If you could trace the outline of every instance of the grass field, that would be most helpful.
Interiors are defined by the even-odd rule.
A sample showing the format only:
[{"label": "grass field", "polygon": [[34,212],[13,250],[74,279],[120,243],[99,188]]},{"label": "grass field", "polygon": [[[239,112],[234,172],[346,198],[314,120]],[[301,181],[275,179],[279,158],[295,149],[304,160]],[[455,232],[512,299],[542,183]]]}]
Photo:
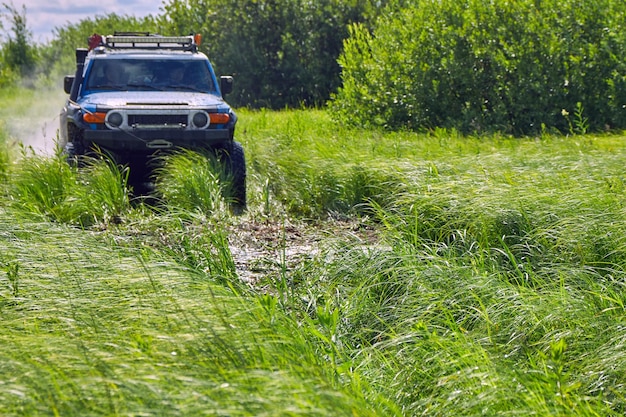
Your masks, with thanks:
[{"label": "grass field", "polygon": [[[247,150],[249,211],[242,216],[231,217],[220,198],[220,187],[201,159],[182,154],[171,160],[161,182],[162,201],[148,207],[129,198],[124,187],[124,173],[102,162],[78,173],[58,158],[16,152],[6,134],[1,138],[0,169],[3,196],[0,211],[0,415],[217,416],[363,416],[540,415],[602,416],[626,414],[626,288],[625,144],[623,135],[545,136],[529,138],[469,137],[438,130],[422,134],[350,130],[334,124],[324,110],[239,112],[238,138]],[[247,265],[255,269],[254,280],[242,280],[240,252],[256,244]],[[295,237],[303,248],[293,256]],[[207,182],[196,181],[199,172],[207,176]]]}]

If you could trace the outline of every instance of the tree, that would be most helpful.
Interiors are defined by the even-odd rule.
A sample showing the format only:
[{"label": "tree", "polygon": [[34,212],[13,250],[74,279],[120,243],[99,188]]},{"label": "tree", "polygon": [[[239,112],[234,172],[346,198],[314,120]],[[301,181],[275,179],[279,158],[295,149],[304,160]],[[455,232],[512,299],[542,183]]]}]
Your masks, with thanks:
[{"label": "tree", "polygon": [[499,1],[469,0],[423,0],[382,14],[373,31],[364,26],[354,26],[340,58],[343,82],[332,104],[333,114],[346,123],[401,129],[423,130],[441,127],[472,133],[499,131],[518,135],[537,134],[546,129],[557,129],[564,132],[626,128],[626,65],[623,59],[626,49],[626,4],[621,0],[597,0],[593,2],[581,2],[577,0],[505,0]]},{"label": "tree", "polygon": [[139,18],[131,16],[122,16],[112,13],[107,15],[84,19],[75,23],[68,24],[60,28],[55,28],[52,41],[41,49],[41,63],[43,74],[54,77],[60,77],[65,74],[73,73],[75,69],[75,48],[87,48],[87,40],[92,34],[97,33],[104,35],[110,35],[117,31],[141,31],[154,33],[158,31],[154,18],[150,16]]},{"label": "tree", "polygon": [[375,15],[374,11],[386,2],[370,0],[189,0],[174,0],[164,6],[165,13],[160,22],[161,27],[175,33],[194,31],[202,34],[205,40],[201,48],[213,61],[218,72],[236,76],[235,87],[228,100],[234,105],[241,106],[280,108],[304,105],[309,106],[324,104],[340,84],[340,68],[336,60],[342,49],[343,41],[348,35],[348,25],[354,22],[366,22]]},{"label": "tree", "polygon": [[2,46],[2,62],[8,69],[15,72],[22,77],[33,75],[35,72],[38,59],[38,51],[32,40],[32,33],[28,30],[26,18],[26,6],[22,6],[21,13],[13,4],[3,3],[3,11],[2,18],[10,22],[11,30],[7,36],[8,38]]}]

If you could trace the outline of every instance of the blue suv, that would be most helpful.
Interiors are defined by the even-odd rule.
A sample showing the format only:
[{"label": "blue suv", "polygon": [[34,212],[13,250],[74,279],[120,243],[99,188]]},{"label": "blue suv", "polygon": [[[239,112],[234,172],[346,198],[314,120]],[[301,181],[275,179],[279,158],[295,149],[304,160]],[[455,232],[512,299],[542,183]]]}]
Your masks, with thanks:
[{"label": "blue suv", "polygon": [[246,172],[244,151],[240,143],[233,139],[237,117],[223,97],[232,90],[232,76],[217,77],[207,56],[198,51],[199,35],[172,37],[133,32],[117,33],[111,36],[92,35],[89,39],[89,49],[76,49],[76,75],[65,77],[64,88],[69,97],[61,113],[60,142],[70,161],[80,161],[82,156],[102,152],[108,154],[119,164],[129,166],[133,187],[140,189],[151,182],[154,157],[178,149],[188,149],[211,152],[223,163],[229,182],[229,199],[233,207],[244,209],[246,204]]}]

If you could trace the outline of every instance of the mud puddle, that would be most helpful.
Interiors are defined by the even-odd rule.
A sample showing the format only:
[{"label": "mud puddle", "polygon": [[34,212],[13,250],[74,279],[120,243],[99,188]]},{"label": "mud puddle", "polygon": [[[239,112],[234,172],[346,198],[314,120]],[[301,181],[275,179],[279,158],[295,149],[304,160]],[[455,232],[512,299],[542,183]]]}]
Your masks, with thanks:
[{"label": "mud puddle", "polygon": [[305,224],[245,221],[235,226],[229,235],[230,250],[235,263],[238,276],[246,282],[252,285],[261,281],[266,278],[275,279],[306,261],[313,259],[339,242],[370,247],[378,244],[378,233],[371,227],[357,220],[345,221],[330,220],[318,222],[314,224]]}]

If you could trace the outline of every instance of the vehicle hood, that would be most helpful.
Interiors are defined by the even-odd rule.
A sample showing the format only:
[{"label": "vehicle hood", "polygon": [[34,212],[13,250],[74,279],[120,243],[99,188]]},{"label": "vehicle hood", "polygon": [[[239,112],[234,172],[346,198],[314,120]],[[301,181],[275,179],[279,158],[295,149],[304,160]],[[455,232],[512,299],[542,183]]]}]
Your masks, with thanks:
[{"label": "vehicle hood", "polygon": [[137,91],[139,92],[118,91],[113,92],[100,92],[88,94],[79,100],[79,104],[86,107],[100,107],[117,108],[143,106],[177,106],[200,107],[204,108],[209,107],[222,107],[227,106],[225,102],[220,96],[213,94],[190,92]]}]

